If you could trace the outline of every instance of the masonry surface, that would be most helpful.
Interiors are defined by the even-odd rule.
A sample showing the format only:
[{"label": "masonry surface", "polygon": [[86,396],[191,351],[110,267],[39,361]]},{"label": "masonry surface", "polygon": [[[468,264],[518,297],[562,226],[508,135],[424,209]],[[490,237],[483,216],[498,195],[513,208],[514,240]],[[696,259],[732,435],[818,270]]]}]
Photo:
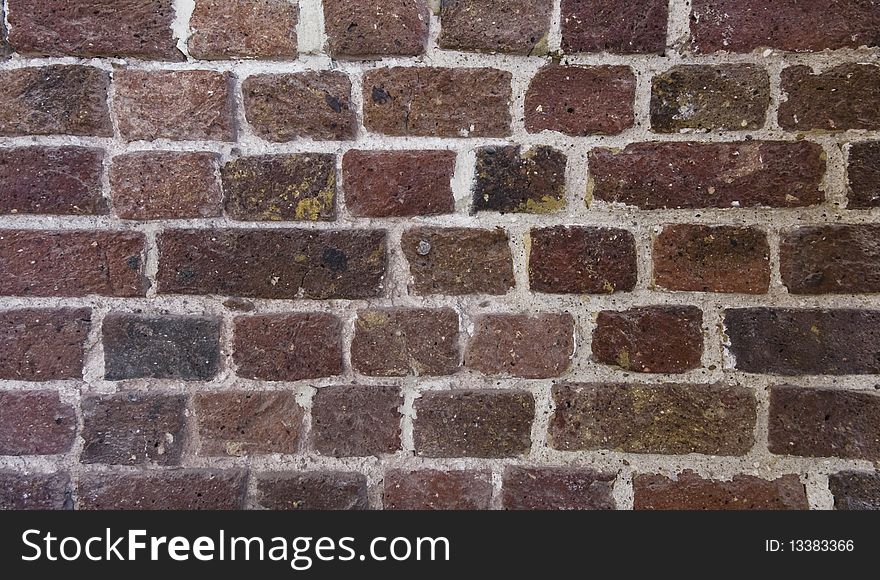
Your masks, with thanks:
[{"label": "masonry surface", "polygon": [[879,509],[880,486],[880,0],[808,0],[3,0],[0,33],[0,507],[48,509]]}]

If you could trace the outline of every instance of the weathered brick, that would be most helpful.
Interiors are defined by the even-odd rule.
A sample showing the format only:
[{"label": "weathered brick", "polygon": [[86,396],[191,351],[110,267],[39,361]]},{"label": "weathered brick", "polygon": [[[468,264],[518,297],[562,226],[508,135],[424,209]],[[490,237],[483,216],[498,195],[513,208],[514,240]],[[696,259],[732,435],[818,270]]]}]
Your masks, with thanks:
[{"label": "weathered brick", "polygon": [[770,103],[770,86],[768,73],[758,66],[747,64],[726,65],[681,65],[653,78],[651,102],[651,125],[654,132],[673,133],[688,129],[707,130],[754,130],[764,127],[767,109]]},{"label": "weathered brick", "polygon": [[726,481],[701,478],[692,471],[685,471],[670,479],[660,475],[637,475],[633,477],[634,497],[634,509],[639,510],[809,510],[809,504],[804,486],[797,475],[786,475],[773,480],[767,480],[747,475],[736,475]]},{"label": "weathered brick", "polygon": [[160,316],[149,316],[121,313],[111,313],[105,317],[102,328],[105,363],[105,379],[112,380],[147,378],[189,380],[209,380],[217,374],[219,368],[220,346],[219,342],[220,322],[215,318],[170,315]]},{"label": "weathered brick", "polygon": [[12,380],[41,381],[82,378],[85,343],[90,327],[91,310],[87,308],[38,309],[0,310],[0,379]]},{"label": "weathered brick", "polygon": [[352,2],[348,0],[323,0],[325,29],[328,39],[329,52],[333,58],[377,58],[393,56],[417,56],[424,52],[428,36],[429,9],[426,0],[377,0],[367,3]]},{"label": "weathered brick", "polygon": [[114,157],[110,171],[110,182],[114,211],[120,218],[135,220],[200,218],[220,216],[223,195],[216,175],[219,156],[209,152],[166,152],[142,151]]},{"label": "weathered brick", "polygon": [[229,162],[222,169],[223,188],[226,199],[226,212],[232,219],[278,221],[333,221],[336,216],[336,157],[332,154],[317,154],[269,155],[239,158]]},{"label": "weathered brick", "polygon": [[[7,41],[7,30],[5,24],[6,19],[5,14],[5,5],[0,7],[0,60],[5,60],[11,51]],[[0,507],[2,507],[1,503]]]},{"label": "weathered brick", "polygon": [[868,209],[880,206],[880,141],[855,143],[850,147],[847,172],[848,176],[848,209]]},{"label": "weathered brick", "polygon": [[607,52],[619,54],[654,53],[663,54],[666,46],[668,11],[668,3],[664,0],[628,0],[624,2],[617,0],[562,0],[561,24],[562,28],[562,47],[564,52]]},{"label": "weathered brick", "polygon": [[753,392],[743,387],[720,385],[563,384],[552,387],[556,411],[550,420],[549,437],[552,448],[565,451],[606,449],[634,453],[672,454],[679,455],[693,453],[730,456],[746,454],[754,444],[754,429],[756,421],[756,404]]},{"label": "weathered brick", "polygon": [[538,468],[508,466],[504,472],[502,487],[502,501],[504,509],[513,510],[580,510],[615,509],[616,504],[612,496],[612,489],[615,478],[614,473],[602,473],[591,469],[558,467]]},{"label": "weathered brick", "polygon": [[309,71],[289,74],[268,74],[251,76],[244,80],[242,87],[246,117],[256,134],[266,140],[276,142],[284,142],[304,139],[346,141],[355,139],[357,132],[357,120],[355,108],[351,102],[351,81],[345,73],[337,71]]},{"label": "weathered brick", "polygon": [[453,471],[393,469],[386,471],[384,481],[384,510],[484,510],[489,509],[493,489],[490,473],[485,471]]},{"label": "weathered brick", "polygon": [[234,108],[232,92],[232,77],[229,73],[201,70],[175,71],[154,71],[123,69],[114,72],[114,106],[118,127],[122,137],[130,141],[163,139],[176,140],[201,140],[234,141],[236,136],[234,121]]},{"label": "weathered brick", "polygon": [[540,69],[531,81],[525,96],[525,125],[528,132],[537,133],[546,130],[559,132],[571,136],[604,135],[616,135],[634,125],[635,77],[628,66],[559,66],[553,65]]},{"label": "weathered brick", "polygon": [[107,214],[107,206],[102,196],[103,149],[66,147],[25,147],[0,150],[0,214],[37,214],[82,215]]},{"label": "weathered brick", "polygon": [[749,52],[762,46],[789,51],[816,51],[866,45],[875,47],[880,41],[880,5],[862,0],[777,0],[771,3],[760,0],[694,0],[691,18],[692,48],[698,53],[709,53],[718,51]]},{"label": "weathered brick", "polygon": [[490,314],[477,317],[474,322],[475,331],[468,344],[465,359],[465,365],[489,376],[511,376],[527,378],[550,378],[562,375],[569,368],[575,349],[575,338],[574,319],[570,314],[533,313],[533,315],[523,314]]},{"label": "weathered brick", "polygon": [[637,279],[636,249],[634,236],[626,230],[610,228],[597,228],[573,226],[556,226],[531,230],[528,262],[530,286],[533,291],[557,294],[608,294],[621,291],[626,292],[634,289]]},{"label": "weathered brick", "polygon": [[0,111],[0,136],[47,135],[62,135],[112,137],[113,133],[108,104],[108,93],[110,78],[107,72],[92,67],[76,65],[53,65],[51,66],[13,69],[0,71],[0,102],[4,103]]},{"label": "weathered brick", "polygon": [[408,375],[431,376],[454,374],[460,366],[459,337],[459,320],[457,312],[450,308],[428,309],[392,308],[359,311],[351,346],[352,365],[358,372],[372,376],[404,376]]},{"label": "weathered brick", "polygon": [[880,226],[870,225],[823,225],[797,228],[784,233],[780,242],[780,268],[783,282],[792,294],[867,293],[880,293],[880,246],[876,243],[880,232]]},{"label": "weathered brick", "polygon": [[87,396],[82,399],[83,427],[81,435],[84,441],[80,462],[88,464],[97,463],[124,465],[179,465],[184,448],[186,427],[186,397],[181,395],[164,395],[131,392],[122,394]]},{"label": "weathered brick", "polygon": [[288,391],[230,391],[226,392],[197,393],[194,398],[194,407],[197,419],[200,442],[199,454],[213,456],[243,456],[273,453],[292,454],[298,450],[303,421],[304,411],[297,402],[295,393]]},{"label": "weathered brick", "polygon": [[360,457],[393,453],[400,448],[400,413],[398,409],[404,402],[398,387],[376,386],[348,386],[320,387],[312,400],[312,428],[314,448],[321,454],[336,457]]},{"label": "weathered brick", "polygon": [[211,60],[236,59],[294,59],[298,57],[296,28],[299,16],[298,5],[290,0],[197,0],[190,21],[191,36],[188,41],[188,52],[193,58]]},{"label": "weathered brick", "polygon": [[322,299],[339,298],[352,299],[374,297],[382,293],[386,262],[386,233],[380,230],[327,231],[286,229],[256,230],[168,230],[159,235],[160,258],[158,276],[160,293],[233,295],[238,297],[287,299],[300,298]]},{"label": "weathered brick", "polygon": [[0,391],[0,455],[48,455],[64,453],[71,449],[76,431],[76,418],[73,406],[61,401],[57,391]]},{"label": "weathered brick", "polygon": [[51,510],[72,509],[73,504],[69,492],[69,476],[66,472],[42,474],[24,474],[12,471],[0,470],[0,510]]},{"label": "weathered brick", "polygon": [[418,294],[441,294],[454,295],[477,294],[503,295],[515,286],[510,248],[507,233],[503,230],[423,227],[408,230],[403,234],[401,243],[412,277],[411,290]]},{"label": "weathered brick", "polygon": [[875,331],[880,321],[880,311],[868,310],[827,310],[764,308],[728,309],[725,313],[725,330],[730,342],[729,350],[735,359],[736,368],[746,372],[788,375],[823,374],[831,375],[880,373],[880,360],[875,354],[880,351],[880,335]]},{"label": "weathered brick", "polygon": [[360,473],[338,472],[279,472],[262,474],[257,477],[257,492],[259,504],[266,509],[277,510],[362,510],[369,509],[366,477]]},{"label": "weathered brick", "polygon": [[552,213],[565,207],[565,172],[567,160],[564,154],[550,147],[538,146],[523,153],[520,146],[491,147],[479,148],[476,153],[476,177],[474,187],[474,211],[498,211],[502,213]]},{"label": "weathered brick", "polygon": [[233,358],[241,377],[274,381],[290,381],[338,375],[343,372],[342,351],[342,323],[336,316],[325,313],[289,313],[236,317],[234,321],[234,349]]},{"label": "weathered brick", "polygon": [[542,0],[523,0],[513,3],[502,0],[447,0],[440,3],[440,18],[442,27],[438,42],[440,48],[453,50],[538,55],[546,54],[548,49],[547,41],[553,4]]},{"label": "weathered brick", "polygon": [[82,231],[0,230],[0,296],[85,296],[90,294],[123,297],[144,295],[149,284],[144,274],[144,235],[137,232],[117,232],[101,230]]},{"label": "weathered brick", "polygon": [[825,199],[820,187],[825,171],[825,155],[820,145],[806,141],[792,142],[771,142],[748,141],[728,143],[638,143],[629,145],[622,151],[600,148],[592,150],[589,155],[590,173],[589,195],[599,200],[636,206],[642,209],[686,208],[773,207],[803,207],[820,203]]},{"label": "weathered brick", "polygon": [[[780,126],[785,129],[806,131],[811,130],[840,131],[855,129],[875,130],[880,128],[880,67],[867,64],[843,64],[816,74],[807,66],[789,67],[782,71],[782,91],[787,94],[788,99],[780,103],[778,117]],[[880,5],[878,5],[878,26],[880,26]]]},{"label": "weathered brick", "polygon": [[367,71],[363,78],[364,124],[368,131],[394,136],[472,137],[504,137],[510,135],[511,73],[490,68],[392,67]]},{"label": "weathered brick", "polygon": [[401,217],[453,213],[455,202],[451,187],[455,167],[456,155],[454,151],[371,151],[351,150],[344,155],[342,167],[346,206],[353,215],[360,217]]},{"label": "weathered brick", "polygon": [[178,61],[185,59],[177,48],[171,27],[176,14],[171,0],[9,0],[10,44],[20,53],[30,56],[52,56],[113,57]]},{"label": "weathered brick", "polygon": [[634,308],[623,311],[603,311],[598,314],[596,325],[592,338],[592,351],[594,359],[601,364],[615,365],[627,371],[646,373],[680,373],[700,367],[703,348],[702,312],[699,308],[691,306],[652,306]]},{"label": "weathered brick", "polygon": [[188,469],[181,470],[168,469],[143,473],[113,474],[89,474],[81,477],[78,486],[78,508],[88,510],[238,510],[244,508],[247,489],[247,471],[241,470]]},{"label": "weathered brick", "polygon": [[829,486],[834,498],[835,510],[880,510],[880,475],[876,472],[865,472],[845,471],[829,476]]},{"label": "weathered brick", "polygon": [[880,397],[873,393],[845,391],[834,389],[811,389],[794,386],[777,386],[770,389],[768,448],[772,454],[814,457],[833,457],[877,461],[880,457]]},{"label": "weathered brick", "polygon": [[770,279],[769,246],[765,232],[756,228],[729,226],[707,226],[683,224],[666,226],[653,242],[653,280],[656,285],[666,289],[680,291],[761,294],[768,292]]},{"label": "weathered brick", "polygon": [[526,454],[531,446],[531,427],[535,413],[535,402],[531,393],[519,391],[477,390],[457,390],[453,391],[426,391],[415,402],[414,440],[416,453],[421,456],[436,457],[467,457],[490,458],[511,457]]}]

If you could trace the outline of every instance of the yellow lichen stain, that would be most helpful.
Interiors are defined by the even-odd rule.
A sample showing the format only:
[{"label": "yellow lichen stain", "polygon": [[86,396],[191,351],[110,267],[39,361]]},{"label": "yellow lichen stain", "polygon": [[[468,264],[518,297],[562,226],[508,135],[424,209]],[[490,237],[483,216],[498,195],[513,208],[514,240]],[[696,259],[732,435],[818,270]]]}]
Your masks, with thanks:
[{"label": "yellow lichen stain", "polygon": [[628,350],[625,348],[620,350],[617,354],[615,363],[620,367],[629,371],[631,362]]},{"label": "yellow lichen stain", "polygon": [[606,293],[611,294],[615,293],[615,288],[613,284],[611,284],[608,280],[604,280],[603,283],[603,289]]},{"label": "yellow lichen stain", "polygon": [[566,205],[565,200],[548,196],[543,196],[540,200],[528,199],[517,208],[516,211],[535,214],[549,214],[563,209]]},{"label": "yellow lichen stain", "polygon": [[810,330],[815,336],[819,337],[820,335],[820,330],[816,325],[812,325],[810,329]]},{"label": "yellow lichen stain", "polygon": [[372,310],[362,312],[357,321],[358,327],[367,330],[373,329],[387,325],[389,321],[389,317],[388,314],[380,311]]},{"label": "yellow lichen stain", "polygon": [[308,261],[308,257],[304,254],[298,254],[294,256],[294,262],[298,264],[303,264],[307,262]]},{"label": "yellow lichen stain", "polygon": [[591,172],[587,180],[585,199],[585,203],[588,208],[592,205],[594,198],[594,192],[596,187],[596,183],[594,178]]}]

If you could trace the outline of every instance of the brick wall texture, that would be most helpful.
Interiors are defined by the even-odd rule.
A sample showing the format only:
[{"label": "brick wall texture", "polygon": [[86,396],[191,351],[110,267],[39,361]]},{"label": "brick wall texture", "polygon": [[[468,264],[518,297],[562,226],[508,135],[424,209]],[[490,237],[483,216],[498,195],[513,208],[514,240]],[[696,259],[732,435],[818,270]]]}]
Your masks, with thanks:
[{"label": "brick wall texture", "polygon": [[880,509],[880,0],[2,0],[0,23],[0,507],[52,509]]}]

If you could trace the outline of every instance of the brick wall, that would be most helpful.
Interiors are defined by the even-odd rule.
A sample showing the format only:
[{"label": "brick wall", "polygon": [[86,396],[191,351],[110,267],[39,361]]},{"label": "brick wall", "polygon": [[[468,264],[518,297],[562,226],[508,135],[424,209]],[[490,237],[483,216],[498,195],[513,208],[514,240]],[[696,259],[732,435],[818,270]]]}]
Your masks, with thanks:
[{"label": "brick wall", "polygon": [[26,508],[793,508],[880,508],[880,330],[880,225],[880,2],[857,0],[517,0],[299,0],[4,0],[0,53],[0,506]]}]

